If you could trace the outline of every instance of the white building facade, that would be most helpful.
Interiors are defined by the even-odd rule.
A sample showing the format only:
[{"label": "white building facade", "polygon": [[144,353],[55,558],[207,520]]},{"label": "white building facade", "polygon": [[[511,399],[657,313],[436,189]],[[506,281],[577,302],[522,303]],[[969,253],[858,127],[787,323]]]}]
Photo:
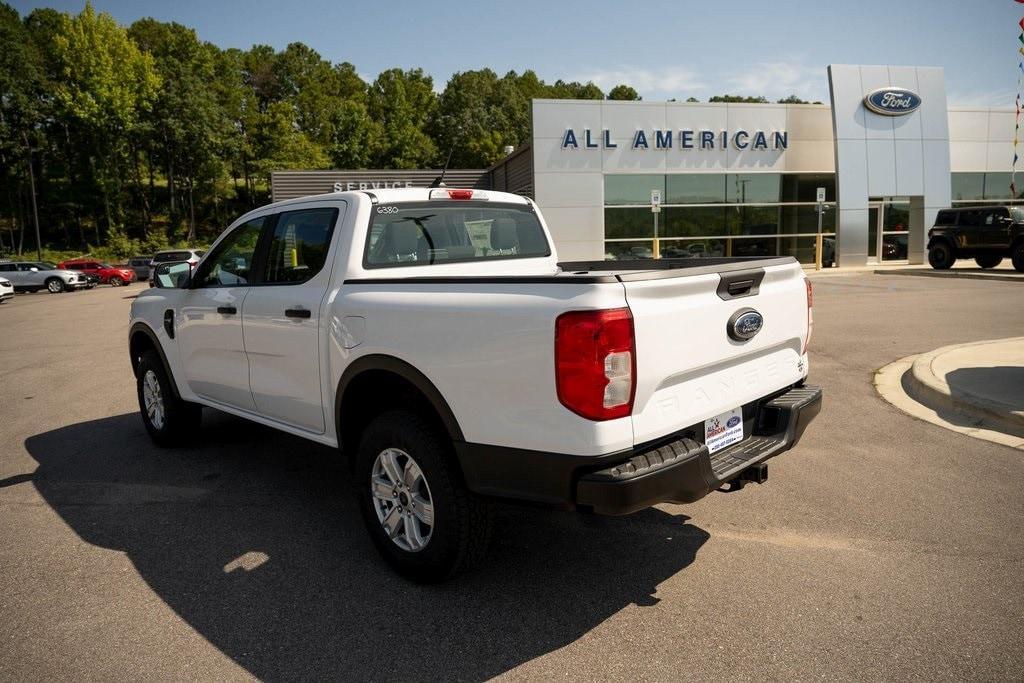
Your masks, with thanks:
[{"label": "white building facade", "polygon": [[[965,203],[1012,203],[1021,199],[1010,195],[1010,165],[1013,154],[1014,110],[947,106],[942,69],[930,67],[832,65],[827,69],[832,105],[810,105],[540,100],[533,101],[532,192],[543,210],[563,261],[695,255],[793,255],[806,264],[813,262],[819,225],[818,188],[825,188],[821,228],[825,264],[855,266],[890,260],[923,261],[927,232],[939,208]],[[652,212],[652,192],[661,210]]]}]

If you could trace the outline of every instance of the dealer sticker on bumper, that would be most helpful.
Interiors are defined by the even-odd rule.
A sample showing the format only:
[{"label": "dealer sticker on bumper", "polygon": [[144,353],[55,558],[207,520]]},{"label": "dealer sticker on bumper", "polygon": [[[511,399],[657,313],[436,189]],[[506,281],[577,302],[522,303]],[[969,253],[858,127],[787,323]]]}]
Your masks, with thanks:
[{"label": "dealer sticker on bumper", "polygon": [[705,421],[705,440],[709,453],[713,453],[723,448],[743,440],[743,429],[742,408],[736,408],[706,420]]}]

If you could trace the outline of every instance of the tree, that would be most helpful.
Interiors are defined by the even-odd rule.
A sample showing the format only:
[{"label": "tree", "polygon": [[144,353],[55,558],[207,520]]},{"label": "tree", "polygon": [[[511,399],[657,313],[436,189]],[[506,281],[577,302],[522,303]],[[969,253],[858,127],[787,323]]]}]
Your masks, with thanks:
[{"label": "tree", "polygon": [[[41,100],[43,89],[41,66],[38,52],[32,49],[27,32],[16,10],[0,2],[0,43],[5,47],[0,53],[0,186],[5,191],[0,201],[6,203],[12,219],[10,227],[10,249],[22,254],[26,219],[23,212],[17,244],[15,238],[15,205],[20,208],[27,176],[31,201],[33,226],[36,238],[37,251],[41,249],[33,156],[33,148],[39,146],[42,120],[44,112]],[[0,235],[0,246],[4,245]]]},{"label": "tree", "polygon": [[[216,81],[216,48],[200,41],[194,30],[176,23],[164,23],[148,18],[134,22],[128,34],[153,62],[162,84],[153,106],[144,110],[137,138],[138,146],[148,151],[150,159],[157,158],[166,172],[172,228],[179,222],[179,205],[187,213],[189,243],[196,239],[195,196],[197,183],[204,184],[210,195],[216,195],[215,179],[224,173],[219,167],[228,134],[228,120],[211,84]],[[141,174],[138,170],[138,148],[132,150],[135,180],[141,192]],[[177,198],[180,191],[183,201],[179,204]]]},{"label": "tree", "polygon": [[436,160],[437,147],[424,130],[434,114],[436,103],[432,79],[420,69],[405,71],[396,68],[382,72],[370,87],[368,99],[368,111],[371,118],[381,125],[382,140],[374,162],[379,167],[401,169],[424,167]]},{"label": "tree", "polygon": [[638,101],[642,99],[634,88],[624,84],[620,84],[612,88],[608,94],[607,99],[611,100],[634,101]]},{"label": "tree", "polygon": [[686,102],[691,103],[696,103],[700,101],[696,98],[692,96],[691,96],[686,99]]},{"label": "tree", "polygon": [[548,88],[548,97],[559,99],[582,99],[599,100],[604,99],[604,95],[600,88],[591,82],[584,84],[575,81],[567,82],[558,79],[553,85]]},{"label": "tree", "polygon": [[[141,51],[108,13],[97,14],[89,2],[77,17],[62,16],[61,24],[54,38],[53,51],[63,77],[54,83],[54,97],[61,115],[79,124],[90,159],[90,165],[102,193],[107,228],[120,218],[122,179],[122,171],[125,161],[127,136],[139,120],[139,114],[154,98],[160,81],[153,66],[152,58]],[[98,223],[96,229],[97,243],[101,238]]]},{"label": "tree", "polygon": [[719,95],[713,96],[707,101],[712,102],[737,103],[768,103],[768,100],[762,96],[750,96],[730,95]]},{"label": "tree", "polygon": [[794,94],[792,94],[784,98],[777,100],[777,103],[784,104],[808,104],[809,102],[800,98]]}]

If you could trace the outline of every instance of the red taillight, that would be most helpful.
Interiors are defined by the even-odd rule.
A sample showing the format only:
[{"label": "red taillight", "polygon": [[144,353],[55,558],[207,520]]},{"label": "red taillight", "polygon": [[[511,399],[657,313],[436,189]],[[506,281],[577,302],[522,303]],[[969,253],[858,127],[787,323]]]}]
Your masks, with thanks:
[{"label": "red taillight", "polygon": [[805,278],[807,309],[807,331],[802,353],[806,354],[811,336],[813,325],[813,290],[811,281]]},{"label": "red taillight", "polygon": [[447,192],[450,199],[455,200],[469,200],[473,198],[473,190],[461,189],[449,189]]},{"label": "red taillight", "polygon": [[557,395],[564,406],[583,417],[593,420],[606,420],[629,416],[632,411],[635,389],[635,343],[632,317],[628,308],[610,310],[578,311],[563,314],[557,318],[555,334],[555,362]]}]

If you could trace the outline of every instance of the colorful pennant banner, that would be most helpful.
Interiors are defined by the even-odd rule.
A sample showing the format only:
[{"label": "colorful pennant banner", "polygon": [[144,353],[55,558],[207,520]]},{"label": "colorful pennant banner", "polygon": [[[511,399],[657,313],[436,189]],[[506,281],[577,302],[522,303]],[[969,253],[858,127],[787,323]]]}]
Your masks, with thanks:
[{"label": "colorful pennant banner", "polygon": [[[1015,131],[1013,141],[1013,153],[1011,165],[1010,191],[1012,198],[1017,199],[1016,182],[1016,166],[1019,159],[1018,149],[1020,136],[1021,116],[1022,82],[1024,82],[1024,61],[1019,61],[1018,66],[1019,72],[1017,78],[1017,93],[1015,107]],[[1021,55],[1024,55],[1024,17],[1022,17],[1018,23],[1021,31],[1018,36],[1021,45],[1018,49]],[[1014,0],[1019,4],[1024,4],[1024,0]]]}]

